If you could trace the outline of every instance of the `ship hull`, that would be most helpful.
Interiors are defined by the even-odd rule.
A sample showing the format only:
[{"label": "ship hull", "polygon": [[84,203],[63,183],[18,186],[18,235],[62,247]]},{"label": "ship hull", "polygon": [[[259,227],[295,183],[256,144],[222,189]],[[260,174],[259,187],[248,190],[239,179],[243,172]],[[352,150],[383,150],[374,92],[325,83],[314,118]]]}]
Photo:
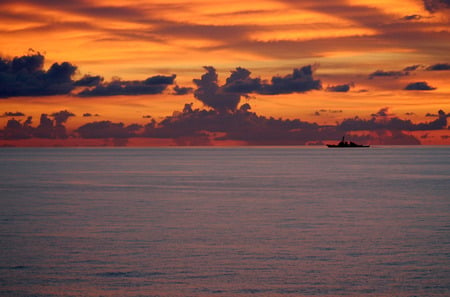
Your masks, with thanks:
[{"label": "ship hull", "polygon": [[348,146],[344,145],[327,145],[328,148],[367,148],[371,146],[369,145],[353,145],[355,146],[347,145]]}]

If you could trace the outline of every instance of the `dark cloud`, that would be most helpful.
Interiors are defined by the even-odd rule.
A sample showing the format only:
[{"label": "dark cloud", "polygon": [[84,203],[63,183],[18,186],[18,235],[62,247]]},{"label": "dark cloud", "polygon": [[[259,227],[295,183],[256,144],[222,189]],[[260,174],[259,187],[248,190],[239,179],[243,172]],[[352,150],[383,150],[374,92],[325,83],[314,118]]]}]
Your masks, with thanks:
[{"label": "dark cloud", "polygon": [[87,88],[78,93],[77,96],[84,97],[104,96],[125,95],[149,95],[160,94],[167,89],[168,85],[173,84],[176,75],[166,76],[157,75],[157,76],[150,77],[145,80],[141,81],[124,81],[117,79],[107,83],[103,83],[99,84],[93,88]]},{"label": "dark cloud", "polygon": [[77,86],[87,87],[91,87],[99,85],[104,80],[103,77],[99,76],[84,75],[82,78],[76,81],[75,81],[74,85]]},{"label": "dark cloud", "polygon": [[277,76],[273,77],[270,84],[263,84],[261,94],[281,94],[298,93],[302,93],[313,90],[318,90],[322,89],[321,81],[313,79],[313,67],[310,65],[300,68],[294,69],[292,74],[289,74],[283,77]]},{"label": "dark cloud", "polygon": [[184,106],[184,107],[182,112],[185,113],[192,113],[193,111],[193,103],[186,103]]},{"label": "dark cloud", "polygon": [[48,114],[41,114],[40,121],[39,125],[33,130],[33,136],[41,138],[56,138],[63,139],[68,137],[65,126],[62,124],[67,121],[69,117],[75,116],[74,114],[66,110],[60,111],[49,115],[54,118],[54,120],[50,119]]},{"label": "dark cloud", "polygon": [[173,84],[176,77],[174,74],[170,76],[157,75],[152,77],[150,77],[145,80],[144,79],[144,84],[149,85],[169,85]]},{"label": "dark cloud", "polygon": [[408,15],[403,17],[402,20],[411,21],[418,20],[422,19],[422,16],[420,15],[414,14],[412,15]]},{"label": "dark cloud", "polygon": [[420,67],[424,67],[422,65],[418,64],[414,65],[408,66],[403,69],[404,72],[409,72],[414,71],[420,68]]},{"label": "dark cloud", "polygon": [[437,88],[429,86],[427,82],[414,82],[416,83],[411,83],[407,85],[404,89],[405,90],[414,90],[425,91],[434,90]]},{"label": "dark cloud", "polygon": [[195,79],[192,81],[196,84],[197,88],[194,92],[194,96],[207,106],[214,108],[214,109],[222,112],[227,111],[234,111],[239,103],[241,94],[237,93],[229,93],[223,90],[218,84],[218,76],[215,68],[211,66],[205,66],[206,73],[202,75],[201,79]]},{"label": "dark cloud", "polygon": [[[312,123],[299,120],[269,118],[250,112],[251,107],[247,102],[231,113],[221,113],[214,110],[207,110],[193,109],[193,103],[187,103],[181,112],[174,112],[173,116],[167,117],[158,123],[149,115],[150,122],[144,127],[137,124],[126,125],[109,121],[92,122],[81,126],[74,131],[79,138],[87,138],[112,139],[112,145],[126,145],[126,139],[133,137],[146,137],[172,139],[179,145],[209,145],[214,140],[227,140],[242,141],[252,145],[283,144],[306,144],[312,142],[318,143],[331,139],[340,139],[343,134],[349,134],[353,131],[366,131],[367,135],[352,136],[353,141],[376,144],[420,144],[417,139],[401,131],[420,131],[446,129],[448,115],[442,110],[438,111],[436,120],[423,123],[413,123],[409,120],[401,119],[390,113],[388,108],[382,108],[368,120],[358,118],[346,119],[335,126],[322,126]],[[33,129],[31,116],[24,122],[13,119],[9,120],[3,131],[3,138],[8,139],[21,139],[33,137],[46,138],[64,138],[68,137],[65,127],[54,120],[48,114],[42,114],[38,126]],[[61,111],[51,115],[55,117],[60,116],[67,120],[71,113],[67,111]],[[341,113],[341,110],[320,109],[316,113]]]},{"label": "dark cloud", "polygon": [[226,83],[223,87],[225,92],[241,94],[246,94],[256,92],[261,92],[262,88],[261,79],[257,78],[250,78],[251,72],[246,69],[241,67],[237,67],[236,70],[232,71],[230,77],[226,78]]},{"label": "dark cloud", "polygon": [[389,107],[383,107],[385,108],[381,108],[378,112],[371,115],[371,116],[376,118],[377,117],[385,117],[392,116],[392,114],[389,114]]},{"label": "dark cloud", "polygon": [[321,116],[322,113],[332,113],[330,114],[342,113],[343,111],[344,110],[339,110],[321,109],[317,111],[315,111],[314,115],[317,116]]},{"label": "dark cloud", "polygon": [[41,71],[44,63],[44,56],[39,53],[35,53],[34,51],[30,51],[29,54],[21,57],[15,57],[12,61],[4,60],[1,62],[2,66],[2,71],[9,71],[12,73],[17,73],[21,72],[34,73]]},{"label": "dark cloud", "polygon": [[[57,139],[55,138],[63,139],[68,137],[66,130],[63,124],[67,121],[69,117],[74,116],[74,114],[66,110],[64,110],[51,114],[50,116],[47,114],[41,114],[40,118],[39,125],[35,128],[31,126],[32,122],[32,117],[28,117],[22,124],[21,121],[13,119],[9,120],[6,125],[4,131],[4,139],[22,139],[34,137],[41,138]],[[54,120],[53,120],[49,117],[54,117]]]},{"label": "dark cloud", "polygon": [[417,115],[413,112],[406,112],[405,115],[410,116],[412,116]]},{"label": "dark cloud", "polygon": [[346,92],[350,91],[351,88],[354,87],[354,83],[347,83],[349,84],[336,85],[332,86],[328,86],[326,89],[327,92]]},{"label": "dark cloud", "polygon": [[39,125],[34,129],[33,136],[40,138],[55,138],[54,135],[54,121],[49,118],[47,114],[41,114],[40,119]]},{"label": "dark cloud", "polygon": [[450,9],[450,0],[423,0],[425,9],[432,13],[436,12],[443,9]]},{"label": "dark cloud", "polygon": [[318,124],[304,122],[297,120],[287,120],[268,118],[249,112],[251,108],[249,104],[245,103],[233,113],[219,113],[213,110],[201,110],[197,109],[193,110],[191,104],[186,104],[183,111],[165,119],[156,125],[153,122],[145,127],[144,136],[160,138],[187,139],[191,141],[196,138],[204,142],[205,136],[205,131],[212,135],[221,135],[219,136],[214,136],[216,140],[230,140],[245,141],[251,144],[304,144],[308,137],[318,138]]},{"label": "dark cloud", "polygon": [[409,75],[409,72],[405,71],[389,71],[377,70],[369,75],[369,79],[372,79],[378,77],[392,77],[396,78]]},{"label": "dark cloud", "polygon": [[[390,113],[388,108],[382,108],[368,120],[357,118],[347,119],[334,126],[320,126],[314,123],[303,122],[299,120],[286,120],[270,118],[259,116],[249,111],[250,106],[246,106],[233,113],[219,113],[212,111],[193,109],[191,104],[187,104],[189,108],[185,107],[183,112],[176,113],[172,116],[166,118],[157,125],[153,122],[145,127],[143,136],[147,137],[181,139],[204,139],[208,133],[216,140],[233,140],[244,141],[250,144],[304,144],[312,141],[318,142],[329,139],[340,139],[341,135],[357,131],[368,131],[369,135],[358,138],[364,142],[380,144],[420,144],[419,140],[412,136],[404,133],[403,131],[420,131],[445,129],[447,125],[446,114],[442,111],[438,112],[438,119],[425,123],[413,123],[409,120],[401,119]],[[330,110],[320,110],[316,113],[325,112]]]},{"label": "dark cloud", "polygon": [[438,119],[431,122],[414,124],[409,120],[404,120],[388,113],[388,108],[384,108],[375,114],[373,114],[371,120],[366,120],[356,117],[352,119],[346,119],[337,126],[344,131],[352,131],[365,130],[369,131],[382,130],[414,131],[427,130],[437,130],[444,129],[447,125],[447,116],[444,111],[440,110],[438,113]]},{"label": "dark cloud", "polygon": [[0,117],[21,117],[25,116],[25,114],[21,112],[4,112],[4,114],[2,115],[0,115]]},{"label": "dark cloud", "polygon": [[194,89],[190,87],[181,87],[177,85],[173,87],[173,95],[184,95],[188,94],[193,93]]},{"label": "dark cloud", "polygon": [[[103,82],[103,77],[99,76],[85,75],[80,79],[75,81],[71,79],[77,70],[77,67],[68,62],[58,63],[54,63],[46,72],[43,68],[44,62],[44,56],[38,52],[30,51],[30,54],[20,57],[16,57],[11,60],[0,58],[0,98],[19,96],[43,96],[63,94],[69,94],[77,87],[84,87],[76,95],[82,97],[102,96],[127,95],[160,94],[166,90],[168,86],[174,84],[176,75],[167,76],[159,75],[153,76],[141,81],[124,81],[117,79],[110,82]],[[191,89],[178,87],[175,92],[188,94]]]},{"label": "dark cloud", "polygon": [[[442,114],[441,112],[437,114],[433,113],[427,113],[426,112],[425,117],[443,117],[444,115],[445,114]],[[448,118],[450,117],[450,113],[449,113],[447,114],[446,115],[447,119]]]},{"label": "dark cloud", "polygon": [[246,103],[242,105],[241,105],[239,109],[239,111],[244,112],[248,112],[252,109],[251,108],[250,104]]},{"label": "dark cloud", "polygon": [[0,58],[0,97],[31,96],[42,96],[62,94],[68,94],[74,87],[71,77],[75,74],[77,67],[67,62],[59,63],[54,63],[47,71],[43,70],[44,60],[44,56],[31,50],[29,54],[21,57],[16,57],[11,60]]},{"label": "dark cloud", "polygon": [[430,66],[426,68],[426,70],[431,71],[441,71],[450,70],[450,63],[439,63]]},{"label": "dark cloud", "polygon": [[76,115],[66,110],[64,110],[62,111],[56,112],[51,114],[51,115],[54,119],[57,126],[61,125],[67,121],[69,117],[72,117]]},{"label": "dark cloud", "polygon": [[94,117],[92,116],[97,117],[99,116],[99,114],[85,113],[84,112],[83,117]]},{"label": "dark cloud", "polygon": [[379,130],[372,131],[367,138],[369,142],[373,144],[390,145],[420,145],[421,141],[412,135],[405,134],[402,130],[377,129]]},{"label": "dark cloud", "polygon": [[4,139],[23,139],[32,138],[33,128],[30,126],[32,122],[32,118],[28,117],[26,121],[22,124],[19,120],[13,119],[8,120],[8,121],[3,131],[3,135]]},{"label": "dark cloud", "polygon": [[82,138],[128,138],[136,136],[136,132],[143,127],[137,124],[126,126],[122,123],[114,123],[110,121],[102,121],[98,122],[87,123],[74,131]]},{"label": "dark cloud", "polygon": [[55,84],[73,83],[71,78],[77,69],[77,67],[67,62],[60,63],[62,64],[54,63],[48,70],[46,74],[46,79],[50,81]]},{"label": "dark cloud", "polygon": [[219,86],[217,73],[215,68],[211,66],[203,67],[207,72],[199,79],[194,79],[193,82],[198,86],[194,92],[194,96],[208,106],[220,112],[227,111],[235,111],[240,101],[241,96],[248,97],[250,93],[266,95],[271,95],[297,93],[303,93],[312,90],[318,90],[322,88],[321,81],[313,79],[313,67],[309,65],[293,70],[293,73],[283,76],[273,76],[270,82],[263,81],[259,78],[252,78],[250,70],[240,67],[236,68],[226,80],[225,85]]}]

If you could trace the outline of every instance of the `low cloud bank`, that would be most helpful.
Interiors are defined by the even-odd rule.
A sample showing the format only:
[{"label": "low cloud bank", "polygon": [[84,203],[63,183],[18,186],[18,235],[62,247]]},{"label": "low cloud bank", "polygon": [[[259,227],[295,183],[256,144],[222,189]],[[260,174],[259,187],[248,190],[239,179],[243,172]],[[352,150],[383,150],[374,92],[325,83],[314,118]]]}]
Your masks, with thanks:
[{"label": "low cloud bank", "polygon": [[[29,117],[23,122],[14,118],[10,119],[1,133],[3,139],[21,139],[32,138],[63,139],[69,137],[91,139],[125,139],[120,143],[126,144],[126,139],[133,137],[172,139],[179,144],[209,145],[214,141],[238,141],[247,143],[251,145],[302,145],[310,143],[315,143],[319,144],[326,140],[339,139],[344,135],[356,133],[353,140],[368,143],[393,144],[420,144],[420,140],[404,132],[437,130],[446,129],[448,125],[447,119],[450,115],[441,110],[432,115],[437,118],[429,122],[415,123],[409,120],[402,119],[391,113],[387,107],[371,115],[371,119],[362,119],[358,117],[347,119],[332,126],[323,126],[298,119],[277,119],[270,117],[260,116],[255,113],[251,112],[251,106],[247,103],[243,104],[233,112],[224,112],[212,109],[193,109],[193,103],[185,104],[183,110],[165,118],[158,122],[150,116],[146,116],[150,121],[144,126],[137,124],[126,125],[109,121],[98,121],[87,123],[68,133],[64,125],[74,114],[69,111],[65,110],[49,114],[42,114],[36,127],[32,127],[32,118]],[[321,110],[317,113],[324,112],[342,112],[331,110]]]}]

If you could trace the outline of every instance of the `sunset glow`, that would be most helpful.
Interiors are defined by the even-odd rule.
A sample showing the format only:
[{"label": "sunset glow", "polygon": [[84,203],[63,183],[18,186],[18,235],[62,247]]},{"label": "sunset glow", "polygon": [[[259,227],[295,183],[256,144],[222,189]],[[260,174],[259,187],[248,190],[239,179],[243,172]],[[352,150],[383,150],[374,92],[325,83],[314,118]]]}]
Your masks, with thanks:
[{"label": "sunset glow", "polygon": [[[358,0],[300,1],[280,0],[252,2],[234,1],[128,1],[62,2],[56,5],[53,1],[7,1],[1,1],[0,55],[4,66],[0,71],[0,130],[5,128],[0,145],[19,145],[27,139],[36,138],[32,131],[20,136],[6,130],[7,122],[14,119],[22,124],[31,116],[31,127],[37,127],[42,113],[51,116],[63,110],[69,113],[60,124],[67,129],[65,136],[71,138],[71,145],[83,136],[76,132],[79,127],[94,122],[122,123],[126,126],[137,124],[142,128],[127,134],[126,138],[140,137],[155,138],[166,144],[178,137],[193,137],[208,131],[211,144],[217,144],[214,133],[226,134],[220,139],[253,144],[272,144],[274,141],[259,141],[233,136],[227,125],[237,121],[238,113],[243,112],[249,117],[243,122],[257,124],[251,117],[268,120],[274,117],[283,128],[286,120],[297,120],[318,125],[307,128],[293,125],[285,128],[289,139],[280,139],[279,144],[305,144],[330,140],[344,133],[355,135],[366,142],[392,143],[392,139],[375,139],[355,127],[343,128],[342,122],[355,118],[388,123],[392,117],[404,122],[400,126],[378,125],[379,129],[400,129],[404,135],[413,135],[421,144],[450,144],[450,133],[447,120],[450,114],[450,8],[447,0],[424,1],[420,0],[384,1]],[[193,125],[192,121],[202,110],[218,112],[218,120],[227,112],[235,118],[218,129],[209,118],[196,123],[196,131],[168,133],[164,123],[179,121],[181,126]],[[31,71],[24,61],[21,69],[13,69],[14,60],[21,57],[43,57],[42,67]],[[144,127],[153,119],[156,130],[143,133]],[[333,133],[324,133],[323,128],[335,126]],[[48,138],[42,137],[33,142],[50,143]],[[314,134],[311,129],[317,129],[314,139],[305,135]],[[102,138],[115,138],[114,134],[105,134]],[[60,75],[66,75],[66,81],[59,79]],[[261,129],[274,129],[272,125]]]}]

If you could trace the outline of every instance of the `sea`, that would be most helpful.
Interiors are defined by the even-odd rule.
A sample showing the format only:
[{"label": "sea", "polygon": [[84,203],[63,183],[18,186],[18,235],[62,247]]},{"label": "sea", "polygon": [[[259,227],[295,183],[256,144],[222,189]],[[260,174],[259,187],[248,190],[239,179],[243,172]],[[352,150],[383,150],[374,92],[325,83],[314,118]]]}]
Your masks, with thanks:
[{"label": "sea", "polygon": [[111,296],[136,297],[151,296],[381,296],[415,297],[450,296],[450,146],[402,146],[341,149],[291,146],[284,147],[48,148],[0,148],[0,296],[54,297],[59,296]]}]

